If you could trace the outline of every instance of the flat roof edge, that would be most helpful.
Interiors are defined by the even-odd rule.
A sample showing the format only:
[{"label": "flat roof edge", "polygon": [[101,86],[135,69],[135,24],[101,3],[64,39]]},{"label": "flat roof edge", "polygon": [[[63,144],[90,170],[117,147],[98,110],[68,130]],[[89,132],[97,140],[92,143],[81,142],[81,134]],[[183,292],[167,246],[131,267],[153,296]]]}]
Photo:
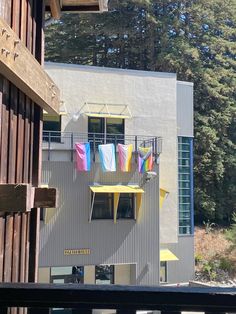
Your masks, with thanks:
[{"label": "flat roof edge", "polygon": [[137,74],[145,76],[162,77],[167,77],[176,79],[177,76],[176,73],[148,71],[139,70],[127,69],[113,68],[105,67],[91,66],[75,64],[71,64],[52,62],[45,62],[44,65],[45,69],[54,69],[58,68],[65,69],[69,69],[79,71],[90,71],[95,72],[114,73],[121,74],[125,72],[129,74],[130,75],[137,75]]}]

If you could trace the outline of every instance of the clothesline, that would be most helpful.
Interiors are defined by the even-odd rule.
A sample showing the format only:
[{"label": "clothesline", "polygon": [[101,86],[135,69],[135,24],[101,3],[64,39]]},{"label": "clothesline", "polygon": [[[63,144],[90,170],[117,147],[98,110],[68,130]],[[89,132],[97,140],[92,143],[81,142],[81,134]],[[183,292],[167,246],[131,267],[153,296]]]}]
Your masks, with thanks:
[{"label": "clothesline", "polygon": [[[99,156],[103,172],[115,172],[117,167],[116,162],[115,144],[111,143],[109,144],[102,144],[98,145]],[[91,165],[91,160],[90,156],[91,152],[90,147],[90,142],[84,143],[75,143],[76,155],[76,163],[78,171],[90,171]],[[118,163],[119,169],[123,172],[130,172],[131,170],[133,146],[132,144],[121,144],[119,142],[117,146],[118,150]],[[139,146],[138,149],[138,167],[140,174],[148,171],[152,171],[153,167],[153,151],[152,147],[143,147]]]}]

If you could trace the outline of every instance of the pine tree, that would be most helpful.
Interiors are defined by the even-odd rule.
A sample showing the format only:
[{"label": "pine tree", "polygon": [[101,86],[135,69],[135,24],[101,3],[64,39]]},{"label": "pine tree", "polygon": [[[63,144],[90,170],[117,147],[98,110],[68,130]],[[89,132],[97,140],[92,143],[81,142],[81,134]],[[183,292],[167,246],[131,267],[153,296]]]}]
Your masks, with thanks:
[{"label": "pine tree", "polygon": [[198,222],[209,219],[219,223],[229,223],[231,215],[236,206],[236,156],[235,152],[236,144],[236,99],[236,0],[187,0],[183,1],[159,0],[110,0],[110,13],[85,15],[64,15],[60,21],[46,30],[46,59],[52,61],[141,70],[176,72],[179,80],[194,81],[195,139],[195,202],[196,218]]}]

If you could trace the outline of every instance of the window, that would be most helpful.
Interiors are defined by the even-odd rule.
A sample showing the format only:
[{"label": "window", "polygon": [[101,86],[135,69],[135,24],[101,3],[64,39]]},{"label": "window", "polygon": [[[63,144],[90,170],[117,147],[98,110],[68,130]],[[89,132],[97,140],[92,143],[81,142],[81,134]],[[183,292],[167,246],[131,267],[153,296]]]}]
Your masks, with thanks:
[{"label": "window", "polygon": [[118,206],[117,215],[117,219],[124,218],[134,219],[134,194],[130,193],[121,193],[120,196]]},{"label": "window", "polygon": [[70,266],[68,267],[51,267],[51,271],[50,282],[53,283],[83,283],[84,281],[84,267],[82,266]]},{"label": "window", "polygon": [[160,264],[160,282],[162,283],[166,283],[167,281],[167,262],[165,261],[161,261]]},{"label": "window", "polygon": [[118,118],[105,118],[89,117],[88,120],[88,128],[89,140],[93,140],[94,136],[97,144],[106,143],[113,143],[115,142],[120,143],[124,143],[124,119]]},{"label": "window", "polygon": [[193,223],[193,168],[193,162],[192,158],[193,154],[192,149],[193,142],[192,138],[184,137],[178,137],[178,171],[179,173],[178,178],[178,182],[179,188],[178,186],[179,196],[179,234],[189,234],[193,233],[192,227]]},{"label": "window", "polygon": [[92,219],[113,219],[113,194],[111,193],[96,193],[95,196],[93,208]]},{"label": "window", "polygon": [[47,114],[44,114],[43,117],[43,129],[44,133],[43,137],[43,141],[58,142],[62,141],[61,140],[61,117],[60,115],[56,116],[52,116]]},{"label": "window", "polygon": [[[96,193],[95,196],[92,215],[92,219],[113,219],[114,217],[114,197],[113,193]],[[135,201],[134,197],[135,197],[133,193],[121,193],[119,199],[119,201],[117,209],[117,219],[134,219],[135,217]]]},{"label": "window", "polygon": [[98,265],[100,266],[95,266],[95,284],[114,284],[114,265]]}]

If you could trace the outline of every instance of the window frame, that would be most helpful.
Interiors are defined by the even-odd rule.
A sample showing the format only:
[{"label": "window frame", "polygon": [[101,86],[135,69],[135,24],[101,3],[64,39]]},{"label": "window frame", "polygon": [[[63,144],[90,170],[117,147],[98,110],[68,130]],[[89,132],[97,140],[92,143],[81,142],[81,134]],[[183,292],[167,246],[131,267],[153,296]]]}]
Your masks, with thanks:
[{"label": "window frame", "polygon": [[[92,220],[113,220],[114,218],[114,194],[112,193],[95,193],[93,208],[91,219]],[[109,204],[109,199],[110,197],[111,198],[111,217],[107,218],[103,217],[99,218],[94,218],[95,204],[96,200],[96,196],[100,196],[105,194],[108,194],[108,202]],[[91,195],[91,204],[92,206],[93,194],[95,192],[92,192]],[[110,196],[109,198],[109,196],[110,194]]]},{"label": "window frame", "polygon": [[[91,221],[102,220],[113,220],[115,219],[114,210],[114,193],[95,193],[94,202],[93,204],[93,200],[94,192],[91,191],[90,196],[90,207],[93,205],[91,218],[90,223]],[[94,208],[97,194],[98,195],[103,195],[106,194],[110,194],[112,199],[111,202],[111,210],[112,214],[111,217],[107,218],[106,217],[98,218],[94,218]],[[132,217],[118,217],[118,214],[119,204],[118,202],[117,211],[117,215],[116,219],[119,220],[135,220],[137,219],[136,206],[136,194],[134,193],[119,193],[122,194],[126,194],[130,195],[131,198],[132,196],[132,207],[133,205],[132,212],[133,212]],[[119,198],[119,203],[120,201],[120,196]]]}]

